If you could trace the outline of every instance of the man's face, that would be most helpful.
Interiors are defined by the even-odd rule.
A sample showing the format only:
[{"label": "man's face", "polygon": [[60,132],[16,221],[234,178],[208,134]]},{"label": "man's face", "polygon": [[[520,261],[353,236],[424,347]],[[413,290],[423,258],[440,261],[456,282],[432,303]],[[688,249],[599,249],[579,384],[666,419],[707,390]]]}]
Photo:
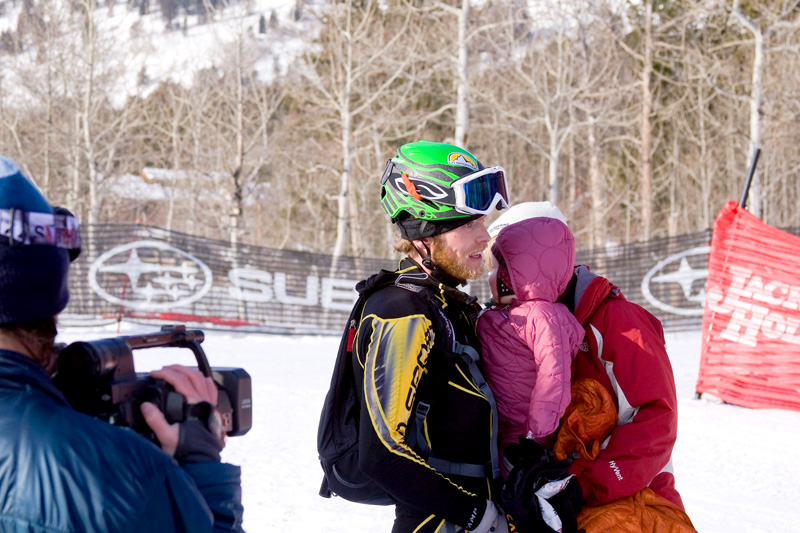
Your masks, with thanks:
[{"label": "man's face", "polygon": [[430,244],[432,260],[437,265],[451,275],[462,280],[476,279],[486,271],[483,261],[483,253],[489,240],[489,235],[485,227],[485,217],[481,217],[448,232],[433,237]]}]

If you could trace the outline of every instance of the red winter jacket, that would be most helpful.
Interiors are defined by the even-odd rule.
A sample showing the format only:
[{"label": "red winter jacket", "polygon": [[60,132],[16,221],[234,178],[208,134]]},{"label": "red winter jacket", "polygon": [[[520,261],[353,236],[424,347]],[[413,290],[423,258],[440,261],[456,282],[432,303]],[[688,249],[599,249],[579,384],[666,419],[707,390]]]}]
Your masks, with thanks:
[{"label": "red winter jacket", "polygon": [[570,469],[578,478],[588,505],[601,505],[616,499],[633,495],[647,487],[684,510],[682,501],[674,486],[671,456],[677,433],[677,401],[673,373],[667,353],[661,323],[642,307],[626,300],[617,288],[606,279],[591,273],[587,267],[580,265],[562,299],[585,328],[586,335],[573,364],[573,382],[586,377],[597,380],[610,392],[615,401],[618,414],[617,425],[603,444],[603,449],[595,460],[577,459]]}]

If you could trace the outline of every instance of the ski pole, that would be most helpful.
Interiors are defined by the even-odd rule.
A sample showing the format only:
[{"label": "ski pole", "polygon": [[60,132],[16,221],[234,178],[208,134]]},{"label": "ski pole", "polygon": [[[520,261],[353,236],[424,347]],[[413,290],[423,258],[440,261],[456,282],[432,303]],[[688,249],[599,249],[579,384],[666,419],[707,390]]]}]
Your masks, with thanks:
[{"label": "ski pole", "polygon": [[759,157],[761,152],[761,148],[756,148],[753,157],[746,181],[744,187],[742,194],[739,201],[739,207],[744,208],[748,197],[749,191]]}]

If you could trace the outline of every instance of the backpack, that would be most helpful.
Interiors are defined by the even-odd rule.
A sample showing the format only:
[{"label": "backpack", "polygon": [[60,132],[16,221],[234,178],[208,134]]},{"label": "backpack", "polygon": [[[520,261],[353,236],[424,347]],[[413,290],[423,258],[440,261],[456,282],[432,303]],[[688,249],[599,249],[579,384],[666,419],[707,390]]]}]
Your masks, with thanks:
[{"label": "backpack", "polygon": [[[318,429],[317,444],[320,462],[324,473],[319,495],[327,498],[336,495],[353,502],[376,505],[392,505],[396,502],[388,493],[359,470],[359,442],[360,400],[355,391],[353,360],[353,344],[361,319],[366,300],[375,292],[390,285],[409,286],[401,282],[412,277],[393,272],[383,271],[357,284],[358,298],[352,309],[341,339],[328,392],[323,405]],[[476,477],[499,477],[497,450],[497,414],[494,399],[477,366],[478,354],[473,348],[455,341],[451,323],[438,306],[431,303],[434,317],[438,325],[437,329],[445,332],[445,342],[450,344],[450,352],[455,356],[461,357],[468,365],[474,381],[487,397],[493,411],[493,420],[491,454],[492,458],[491,467],[451,462],[435,458],[430,450],[423,446],[422,453],[427,456],[428,463],[438,471]],[[419,438],[430,401],[419,402],[409,435],[408,444],[423,443],[425,439]],[[419,291],[418,279],[412,283]]]},{"label": "backpack", "polygon": [[383,270],[380,273],[358,283],[356,287],[358,298],[352,309],[339,346],[329,389],[324,402],[318,429],[317,444],[320,461],[324,475],[319,495],[328,498],[335,494],[353,502],[377,505],[390,505],[395,502],[385,491],[361,472],[358,466],[358,440],[360,413],[360,400],[355,393],[354,373],[352,355],[355,336],[366,301],[371,294],[380,289],[394,284],[397,277],[396,273]]}]

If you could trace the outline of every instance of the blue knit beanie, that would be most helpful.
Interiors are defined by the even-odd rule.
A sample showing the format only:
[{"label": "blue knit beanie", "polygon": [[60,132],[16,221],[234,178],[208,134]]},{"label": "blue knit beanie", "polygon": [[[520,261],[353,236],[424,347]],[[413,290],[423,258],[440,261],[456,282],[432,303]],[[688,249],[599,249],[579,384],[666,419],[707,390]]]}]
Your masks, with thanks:
[{"label": "blue knit beanie", "polygon": [[66,307],[69,298],[68,287],[68,273],[70,261],[70,251],[80,250],[80,239],[77,220],[69,214],[54,214],[54,210],[38,190],[22,173],[17,165],[9,159],[0,155],[0,325],[19,324],[56,316]]}]

